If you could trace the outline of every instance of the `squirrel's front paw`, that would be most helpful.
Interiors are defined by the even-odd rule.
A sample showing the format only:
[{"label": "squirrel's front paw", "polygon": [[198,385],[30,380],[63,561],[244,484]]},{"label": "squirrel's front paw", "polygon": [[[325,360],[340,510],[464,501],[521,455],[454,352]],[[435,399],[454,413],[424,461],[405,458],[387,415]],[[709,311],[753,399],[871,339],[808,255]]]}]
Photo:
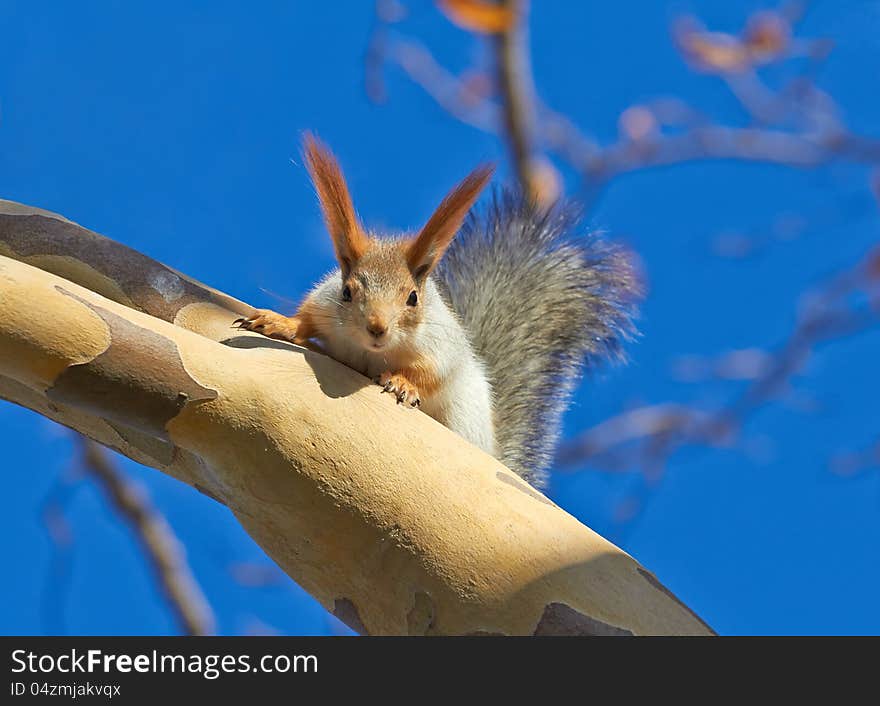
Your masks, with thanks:
[{"label": "squirrel's front paw", "polygon": [[268,337],[300,343],[296,336],[301,322],[298,317],[287,317],[269,310],[258,310],[255,314],[249,317],[237,319],[232,325],[237,328],[259,333]]},{"label": "squirrel's front paw", "polygon": [[383,392],[391,392],[396,396],[398,404],[407,402],[413,407],[418,407],[421,402],[417,387],[410,382],[407,378],[400,374],[394,374],[387,370],[374,381],[383,388]]}]

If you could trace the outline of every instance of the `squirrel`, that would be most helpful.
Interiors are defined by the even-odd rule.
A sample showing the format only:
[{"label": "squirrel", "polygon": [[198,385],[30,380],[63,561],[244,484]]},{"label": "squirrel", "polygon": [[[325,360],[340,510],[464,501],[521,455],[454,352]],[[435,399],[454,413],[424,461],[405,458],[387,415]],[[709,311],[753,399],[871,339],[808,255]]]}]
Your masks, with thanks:
[{"label": "squirrel", "polygon": [[424,226],[413,236],[381,237],[366,230],[359,221],[342,170],[331,151],[313,136],[305,135],[304,155],[339,265],[312,289],[291,318],[263,308],[233,324],[238,327],[301,345],[311,345],[370,378],[402,404],[418,408],[496,458],[535,487],[543,487],[559,433],[560,419],[585,364],[622,358],[622,344],[634,335],[633,320],[640,287],[628,252],[594,234],[577,236],[578,213],[573,205],[561,202],[546,210],[514,192],[497,192],[489,208],[468,215],[493,173],[492,165],[479,166],[450,191]]}]

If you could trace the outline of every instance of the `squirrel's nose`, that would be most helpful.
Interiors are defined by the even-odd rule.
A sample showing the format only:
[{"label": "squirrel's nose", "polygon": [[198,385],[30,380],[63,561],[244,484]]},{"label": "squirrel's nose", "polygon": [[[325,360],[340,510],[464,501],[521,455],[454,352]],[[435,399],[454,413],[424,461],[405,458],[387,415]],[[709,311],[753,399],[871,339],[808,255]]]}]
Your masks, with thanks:
[{"label": "squirrel's nose", "polygon": [[384,321],[372,319],[367,322],[366,328],[371,335],[376,338],[381,338],[387,331],[387,325]]}]

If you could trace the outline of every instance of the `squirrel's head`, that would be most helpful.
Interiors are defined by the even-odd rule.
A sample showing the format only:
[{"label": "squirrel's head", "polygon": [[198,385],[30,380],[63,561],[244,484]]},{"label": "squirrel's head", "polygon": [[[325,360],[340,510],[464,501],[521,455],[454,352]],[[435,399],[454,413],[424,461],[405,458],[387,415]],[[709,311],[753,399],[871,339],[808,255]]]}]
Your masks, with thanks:
[{"label": "squirrel's head", "polygon": [[408,335],[424,321],[423,296],[427,279],[442,257],[480,193],[492,177],[493,167],[486,165],[477,168],[449,192],[421,230],[415,236],[394,239],[378,238],[366,232],[358,219],[342,172],[332,153],[316,139],[307,134],[304,144],[305,163],[317,192],[326,225],[334,246],[341,273],[338,304],[339,318],[365,349],[380,351],[406,345]]}]

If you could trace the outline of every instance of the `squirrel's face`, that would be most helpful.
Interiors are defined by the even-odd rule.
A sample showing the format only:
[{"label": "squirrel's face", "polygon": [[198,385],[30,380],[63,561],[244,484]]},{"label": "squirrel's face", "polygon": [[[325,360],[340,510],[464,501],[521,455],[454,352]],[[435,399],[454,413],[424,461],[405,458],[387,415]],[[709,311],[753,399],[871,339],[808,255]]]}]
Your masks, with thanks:
[{"label": "squirrel's face", "polygon": [[487,165],[477,168],[449,192],[421,230],[413,238],[402,240],[379,240],[368,235],[358,219],[344,177],[337,161],[330,151],[313,137],[305,136],[305,162],[315,187],[342,274],[336,320],[340,322],[348,333],[366,349],[377,352],[405,346],[415,329],[423,322],[422,299],[424,283],[461,226],[467,213],[490,178],[494,168]]},{"label": "squirrel's face", "polygon": [[406,346],[411,335],[423,320],[423,279],[419,282],[408,266],[401,242],[372,240],[370,245],[351,268],[343,271],[339,293],[339,305],[351,337],[366,350],[374,352],[389,351]]}]

